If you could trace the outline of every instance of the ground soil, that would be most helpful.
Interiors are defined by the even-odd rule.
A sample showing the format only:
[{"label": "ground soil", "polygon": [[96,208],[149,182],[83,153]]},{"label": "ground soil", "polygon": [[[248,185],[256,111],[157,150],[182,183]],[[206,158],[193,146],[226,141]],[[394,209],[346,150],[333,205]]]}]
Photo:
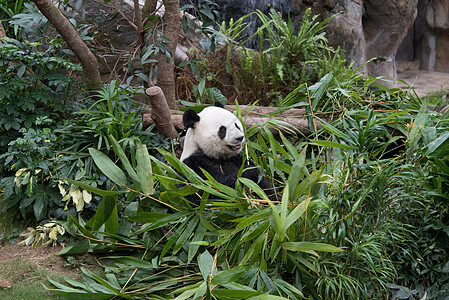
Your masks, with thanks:
[{"label": "ground soil", "polygon": [[39,246],[35,247],[27,246],[23,246],[16,244],[11,244],[5,241],[4,240],[0,247],[0,261],[2,262],[19,259],[25,259],[29,261],[35,265],[40,268],[45,268],[53,272],[70,274],[78,271],[70,267],[70,265],[64,257],[57,254],[63,248],[60,246],[51,246],[45,247]]},{"label": "ground soil", "polygon": [[398,87],[405,88],[408,86],[413,87],[419,97],[424,97],[431,93],[443,91],[449,92],[449,73],[433,72],[429,71],[419,70],[417,64],[413,62],[404,62],[400,61],[396,62],[397,72],[397,77],[402,80],[406,82],[407,84],[398,83]]},{"label": "ground soil", "polygon": [[0,291],[10,288],[20,281],[29,276],[28,272],[32,270],[47,270],[52,274],[60,274],[73,279],[79,278],[80,271],[79,267],[82,266],[91,269],[97,267],[96,261],[96,257],[92,255],[86,255],[81,258],[76,258],[74,263],[70,263],[64,256],[58,255],[59,251],[63,248],[59,245],[51,246],[37,246],[35,247],[19,245],[18,243],[12,244],[5,240],[0,240],[0,263],[4,264],[8,264],[9,261],[14,261],[18,259],[28,261],[30,265],[28,270],[21,270],[22,274],[15,274],[15,279],[11,279],[0,274]]}]

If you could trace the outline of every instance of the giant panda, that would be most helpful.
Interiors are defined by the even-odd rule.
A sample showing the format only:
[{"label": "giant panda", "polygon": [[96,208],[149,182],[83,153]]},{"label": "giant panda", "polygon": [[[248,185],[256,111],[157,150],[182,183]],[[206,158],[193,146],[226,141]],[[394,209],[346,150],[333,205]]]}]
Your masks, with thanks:
[{"label": "giant panda", "polygon": [[[235,187],[238,173],[243,163],[242,151],[245,140],[243,126],[239,119],[231,112],[225,109],[221,103],[216,102],[214,106],[204,108],[200,113],[196,113],[193,109],[186,110],[183,115],[183,123],[187,131],[184,140],[183,150],[180,160],[192,169],[203,178],[205,177],[201,169],[205,170],[216,180],[220,183],[230,187]],[[274,198],[275,189],[268,179],[262,178],[259,182],[259,172],[256,167],[245,163],[242,176],[256,182],[267,194],[270,198]],[[187,198],[197,203],[199,199],[193,199],[190,197]]]}]

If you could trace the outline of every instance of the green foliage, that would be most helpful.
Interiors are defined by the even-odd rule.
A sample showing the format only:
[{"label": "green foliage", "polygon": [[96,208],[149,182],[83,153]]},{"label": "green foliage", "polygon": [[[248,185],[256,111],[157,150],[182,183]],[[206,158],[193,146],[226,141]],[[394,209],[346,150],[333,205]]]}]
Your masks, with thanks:
[{"label": "green foliage", "polygon": [[[182,299],[192,297],[243,297],[249,299],[256,296],[269,299],[275,296],[299,299],[304,295],[299,287],[303,276],[309,276],[316,271],[314,256],[321,252],[341,252],[340,248],[324,243],[315,237],[301,235],[308,222],[307,214],[316,194],[320,191],[318,181],[322,179],[323,168],[311,173],[307,172],[306,149],[299,151],[290,144],[288,148],[289,158],[293,160],[293,168],[279,171],[287,180],[281,201],[272,202],[254,182],[240,178],[236,189],[221,185],[212,178],[204,180],[182,163],[171,153],[160,150],[169,165],[149,155],[146,148],[137,148],[136,161],[129,161],[118,144],[109,136],[123,168],[119,168],[108,157],[94,149],[90,150],[97,165],[117,186],[117,191],[101,190],[81,182],[72,182],[87,190],[103,197],[102,204],[98,208],[95,216],[84,225],[70,218],[74,227],[90,240],[90,244],[76,244],[66,251],[83,251],[94,250],[120,247],[124,250],[134,248],[138,251],[129,255],[109,257],[121,268],[111,267],[107,279],[89,277],[101,285],[102,289],[89,287],[89,280],[82,284],[67,280],[68,286],[53,282],[57,288],[52,291],[74,296],[88,291],[106,299],[115,295],[123,297],[168,296],[164,289],[177,285],[170,295]],[[193,188],[205,191],[200,207],[190,207],[183,196],[191,193]],[[129,203],[125,209],[126,217],[119,220],[117,213],[120,209],[116,200],[119,193],[125,193]],[[257,199],[256,195],[269,206],[253,205],[251,199]],[[140,222],[136,228],[129,227],[128,222]],[[267,139],[275,143],[271,136],[259,136],[259,139]],[[100,235],[105,239],[111,239],[111,244],[101,242]],[[268,147],[262,147],[263,151],[270,151]],[[152,187],[157,185],[161,186],[157,190]],[[136,197],[140,198],[139,204],[135,201]],[[155,183],[149,185],[152,177]],[[294,284],[290,278],[297,278]],[[137,266],[139,271],[132,272]],[[283,148],[277,144],[278,150]],[[182,175],[174,172],[173,168]]]},{"label": "green foliage", "polygon": [[30,211],[36,220],[41,220],[48,216],[48,212],[55,208],[60,198],[57,193],[51,186],[52,161],[57,137],[54,131],[58,125],[65,110],[64,104],[69,96],[74,80],[72,76],[60,72],[71,72],[79,69],[79,67],[62,58],[54,56],[54,48],[50,47],[43,52],[37,50],[39,43],[20,42],[12,39],[7,39],[0,47],[0,81],[4,83],[0,85],[0,153],[1,185],[4,189],[2,206],[14,213],[20,212],[23,217],[29,217]]},{"label": "green foliage", "polygon": [[[326,74],[338,74],[333,84],[341,85],[355,82],[359,77],[357,70],[353,70],[351,66],[345,66],[344,57],[340,50],[334,51],[327,43],[323,29],[331,18],[320,22],[316,20],[317,16],[310,16],[310,9],[306,10],[297,34],[293,29],[292,20],[284,21],[278,12],[271,10],[268,16],[258,10],[257,14],[262,23],[256,34],[259,40],[260,51],[256,52],[243,48],[244,60],[241,65],[241,71],[237,75],[243,93],[248,93],[254,98],[265,104],[272,103],[278,104],[283,97],[294,90],[301,83],[312,84],[324,78]],[[240,19],[237,24],[243,23]]]},{"label": "green foliage", "polygon": [[5,83],[0,85],[0,99],[1,106],[0,129],[1,134],[0,147],[0,152],[6,152],[6,146],[21,135],[19,131],[22,128],[28,129],[36,125],[41,125],[48,118],[55,120],[59,119],[58,114],[63,113],[63,104],[69,95],[70,88],[74,81],[73,77],[59,73],[62,69],[69,71],[80,69],[78,65],[73,64],[64,59],[54,56],[50,48],[45,52],[37,51],[38,43],[20,42],[16,40],[9,39],[0,46],[1,57],[0,62],[0,82]]},{"label": "green foliage", "polygon": [[17,37],[19,34],[19,29],[18,25],[8,26],[8,22],[3,22],[6,20],[10,21],[9,20],[14,16],[21,13],[24,9],[25,5],[23,0],[2,0],[0,3],[0,20],[1,20],[6,32],[8,32],[7,36],[12,36]]}]

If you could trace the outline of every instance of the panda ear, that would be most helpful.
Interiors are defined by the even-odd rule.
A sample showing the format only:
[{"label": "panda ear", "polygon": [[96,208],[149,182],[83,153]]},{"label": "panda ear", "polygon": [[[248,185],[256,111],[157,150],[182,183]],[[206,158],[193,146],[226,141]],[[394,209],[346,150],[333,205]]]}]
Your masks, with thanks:
[{"label": "panda ear", "polygon": [[185,127],[185,129],[192,128],[194,127],[195,123],[199,122],[200,120],[200,118],[198,114],[192,109],[189,109],[185,111],[183,115],[183,123]]},{"label": "panda ear", "polygon": [[214,106],[222,108],[224,108],[224,105],[220,102],[216,100],[214,104]]}]

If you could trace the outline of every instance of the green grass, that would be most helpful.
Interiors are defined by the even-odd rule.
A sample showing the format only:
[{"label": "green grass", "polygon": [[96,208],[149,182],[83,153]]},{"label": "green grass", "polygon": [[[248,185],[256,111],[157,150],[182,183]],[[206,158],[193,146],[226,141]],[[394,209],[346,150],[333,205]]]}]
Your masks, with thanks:
[{"label": "green grass", "polygon": [[35,264],[28,260],[23,258],[18,258],[13,260],[2,262],[0,262],[0,285],[3,287],[0,291],[0,298],[6,300],[13,300],[24,299],[28,300],[53,299],[60,299],[59,295],[52,295],[43,288],[42,283],[47,284],[47,277],[49,277],[56,280],[61,278],[61,274],[52,274],[50,270],[40,268]]}]

